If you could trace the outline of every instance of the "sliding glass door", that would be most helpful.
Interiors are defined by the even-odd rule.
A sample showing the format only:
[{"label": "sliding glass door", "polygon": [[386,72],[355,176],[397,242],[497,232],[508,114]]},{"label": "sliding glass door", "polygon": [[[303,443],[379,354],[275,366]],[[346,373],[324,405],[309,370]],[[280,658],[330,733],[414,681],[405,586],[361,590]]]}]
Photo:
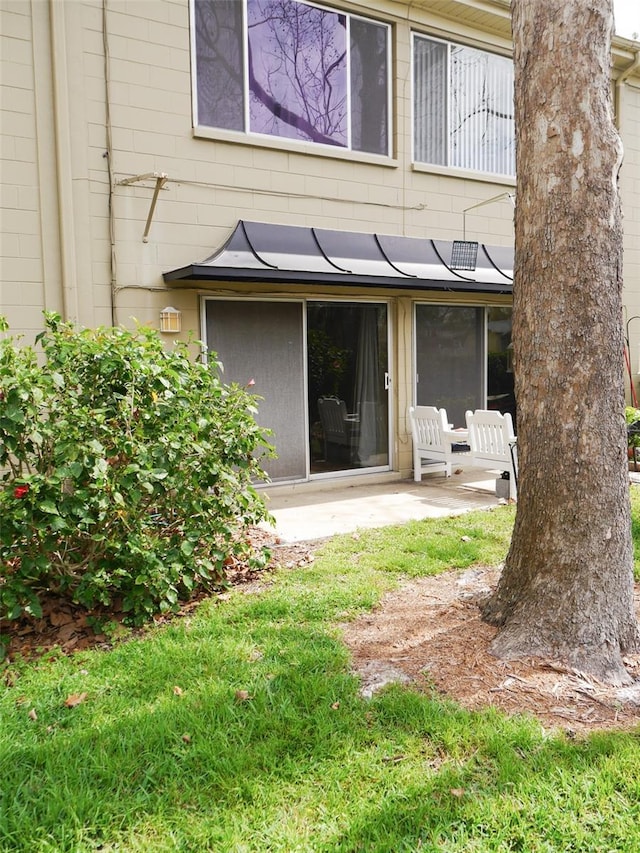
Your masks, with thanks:
[{"label": "sliding glass door", "polygon": [[484,309],[479,307],[454,305],[416,305],[415,324],[416,354],[416,400],[418,405],[429,405],[446,408],[449,423],[457,427],[465,426],[465,411],[484,407]]},{"label": "sliding glass door", "polygon": [[206,305],[207,344],[223,364],[222,380],[246,386],[252,379],[251,392],[259,396],[257,422],[272,431],[269,441],[276,446],[277,458],[265,460],[263,466],[273,481],[306,479],[307,473],[307,445],[305,431],[305,414],[304,375],[305,359],[303,337],[303,302],[243,300],[207,300]]},{"label": "sliding glass door", "polygon": [[515,421],[515,404],[511,355],[511,307],[489,307],[416,304],[415,316],[416,366],[416,401],[418,405],[432,405],[446,409],[449,422],[457,427],[464,426],[466,410],[488,408],[511,413]]},{"label": "sliding glass door", "polygon": [[492,307],[487,309],[487,408],[511,414],[515,429],[516,425],[516,412],[512,350],[512,307]]},{"label": "sliding glass door", "polygon": [[223,364],[222,380],[246,385],[253,379],[251,390],[259,396],[257,421],[260,425],[273,431],[270,439],[278,458],[265,460],[264,466],[273,481],[295,481],[330,473],[380,468],[389,465],[388,346],[387,306],[383,303],[312,301],[300,301],[241,299],[208,299],[205,303],[207,345]]},{"label": "sliding glass door", "polygon": [[389,465],[388,348],[387,305],[380,303],[333,302],[308,302],[307,309],[308,418],[309,422],[310,469],[312,474]]}]

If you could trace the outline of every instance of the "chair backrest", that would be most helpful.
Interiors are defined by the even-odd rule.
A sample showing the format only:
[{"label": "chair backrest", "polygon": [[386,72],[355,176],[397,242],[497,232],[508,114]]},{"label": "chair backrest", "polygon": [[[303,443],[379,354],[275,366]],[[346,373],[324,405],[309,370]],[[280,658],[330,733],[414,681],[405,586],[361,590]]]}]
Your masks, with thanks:
[{"label": "chair backrest", "polygon": [[443,432],[448,428],[446,410],[430,406],[416,406],[409,409],[412,434],[414,445],[420,448],[444,449],[447,444]]},{"label": "chair backrest", "polygon": [[324,433],[325,440],[329,442],[341,444],[348,444],[349,439],[348,436],[346,420],[347,414],[346,402],[336,397],[324,397],[318,399],[318,410]]},{"label": "chair backrest", "polygon": [[486,458],[511,462],[511,451],[510,444],[515,438],[511,414],[491,410],[466,411],[466,420],[468,431],[468,443],[472,453]]}]

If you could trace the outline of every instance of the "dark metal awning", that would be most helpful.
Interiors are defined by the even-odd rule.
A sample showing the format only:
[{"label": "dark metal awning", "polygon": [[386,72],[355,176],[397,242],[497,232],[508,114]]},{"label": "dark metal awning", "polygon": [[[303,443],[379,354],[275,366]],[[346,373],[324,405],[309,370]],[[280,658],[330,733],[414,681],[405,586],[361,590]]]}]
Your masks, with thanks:
[{"label": "dark metal awning", "polygon": [[451,265],[453,242],[438,240],[353,232],[254,222],[240,220],[224,245],[206,260],[164,273],[164,282],[177,286],[189,282],[224,281],[340,285],[417,290],[440,290],[511,293],[513,279],[513,252],[511,248],[479,245],[475,270],[456,271]]}]

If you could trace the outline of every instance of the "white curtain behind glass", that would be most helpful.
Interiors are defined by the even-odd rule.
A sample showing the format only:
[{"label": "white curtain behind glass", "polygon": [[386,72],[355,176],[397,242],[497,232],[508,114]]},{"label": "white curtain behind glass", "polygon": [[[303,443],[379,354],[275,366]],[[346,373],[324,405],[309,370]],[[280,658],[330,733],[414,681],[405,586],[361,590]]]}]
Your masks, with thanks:
[{"label": "white curtain behind glass", "polygon": [[513,65],[510,59],[470,48],[416,37],[414,41],[414,159],[418,162],[452,166],[497,174],[513,175],[515,171],[515,151],[513,109]]},{"label": "white curtain behind glass", "polygon": [[414,159],[419,162],[447,165],[447,56],[448,48],[446,44],[415,38],[414,43]]},{"label": "white curtain behind glass", "polygon": [[515,170],[513,135],[513,63],[506,58],[468,48],[451,45],[450,61],[450,165],[474,170],[500,174],[513,174]]}]

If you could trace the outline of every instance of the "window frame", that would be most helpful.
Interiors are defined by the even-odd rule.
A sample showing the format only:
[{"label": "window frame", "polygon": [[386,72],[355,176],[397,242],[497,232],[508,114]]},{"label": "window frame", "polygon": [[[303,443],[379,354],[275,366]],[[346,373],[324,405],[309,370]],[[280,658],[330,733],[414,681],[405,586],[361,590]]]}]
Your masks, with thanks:
[{"label": "window frame", "polygon": [[[512,120],[513,128],[512,140],[514,156],[513,173],[484,170],[468,166],[459,166],[452,163],[451,146],[451,124],[452,102],[451,69],[451,49],[455,47],[464,48],[508,60],[514,63],[511,55],[496,48],[491,50],[484,46],[438,37],[429,33],[412,30],[411,35],[411,102],[410,106],[411,118],[411,160],[413,169],[420,171],[432,171],[444,174],[458,174],[510,184],[515,182],[515,115]],[[416,77],[417,73],[415,44],[417,40],[424,40],[443,45],[447,47],[446,92],[446,163],[432,163],[418,158],[416,151]]]},{"label": "window frame", "polygon": [[[205,138],[225,139],[279,149],[318,153],[374,161],[391,161],[393,157],[393,128],[394,124],[393,99],[393,49],[392,24],[386,21],[327,6],[310,0],[291,0],[294,2],[319,9],[323,11],[344,16],[347,22],[345,38],[347,54],[346,68],[347,134],[347,145],[333,145],[306,139],[259,132],[250,128],[250,103],[248,53],[248,23],[247,0],[240,0],[242,13],[242,44],[243,130],[232,129],[201,123],[198,114],[198,71],[196,37],[196,16],[195,7],[197,0],[189,0],[190,30],[192,124],[194,135]],[[351,20],[359,20],[382,28],[386,36],[386,93],[385,104],[386,114],[385,153],[378,153],[352,147],[351,34]]]}]

